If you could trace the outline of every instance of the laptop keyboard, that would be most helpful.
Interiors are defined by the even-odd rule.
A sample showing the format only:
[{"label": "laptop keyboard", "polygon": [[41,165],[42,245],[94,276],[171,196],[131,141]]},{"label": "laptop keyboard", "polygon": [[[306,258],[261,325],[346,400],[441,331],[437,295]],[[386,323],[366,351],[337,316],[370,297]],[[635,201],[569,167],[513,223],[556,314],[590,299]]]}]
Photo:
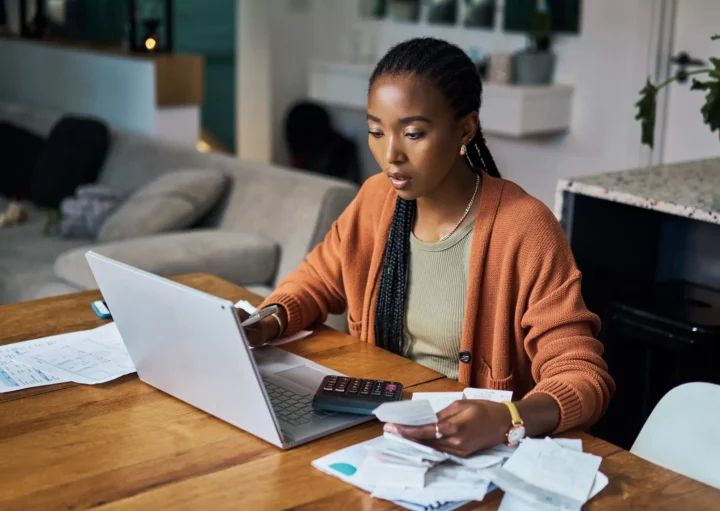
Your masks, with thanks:
[{"label": "laptop keyboard", "polygon": [[267,392],[278,420],[288,423],[294,426],[299,426],[307,423],[315,419],[335,415],[331,412],[318,411],[312,410],[312,394],[299,394],[278,385],[264,378],[262,378],[266,391]]}]

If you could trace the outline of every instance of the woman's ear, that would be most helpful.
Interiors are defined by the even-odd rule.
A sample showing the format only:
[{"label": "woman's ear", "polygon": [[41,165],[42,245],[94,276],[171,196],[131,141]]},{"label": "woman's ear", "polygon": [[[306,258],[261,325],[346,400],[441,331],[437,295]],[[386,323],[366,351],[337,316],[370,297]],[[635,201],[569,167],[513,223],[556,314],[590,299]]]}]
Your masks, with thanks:
[{"label": "woman's ear", "polygon": [[460,120],[461,134],[462,139],[461,143],[467,145],[474,137],[479,127],[479,116],[477,112],[472,112]]}]

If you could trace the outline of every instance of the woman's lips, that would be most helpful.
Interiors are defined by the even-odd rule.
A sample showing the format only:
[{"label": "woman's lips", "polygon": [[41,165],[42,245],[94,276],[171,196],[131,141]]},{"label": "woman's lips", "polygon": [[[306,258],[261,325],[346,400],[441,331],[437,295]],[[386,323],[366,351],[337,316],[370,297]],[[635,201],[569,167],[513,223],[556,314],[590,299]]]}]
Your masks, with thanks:
[{"label": "woman's lips", "polygon": [[411,178],[405,175],[399,174],[391,174],[388,176],[392,186],[397,190],[401,190],[409,186],[411,181]]}]

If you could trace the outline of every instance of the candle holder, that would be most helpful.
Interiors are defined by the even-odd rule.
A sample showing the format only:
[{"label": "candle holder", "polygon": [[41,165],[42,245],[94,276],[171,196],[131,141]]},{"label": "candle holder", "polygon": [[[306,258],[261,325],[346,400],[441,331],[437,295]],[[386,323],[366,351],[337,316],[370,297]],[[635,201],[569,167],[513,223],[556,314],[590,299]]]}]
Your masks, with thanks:
[{"label": "candle holder", "polygon": [[129,29],[130,48],[133,52],[144,53],[167,53],[172,51],[173,5],[172,0],[129,0]]}]

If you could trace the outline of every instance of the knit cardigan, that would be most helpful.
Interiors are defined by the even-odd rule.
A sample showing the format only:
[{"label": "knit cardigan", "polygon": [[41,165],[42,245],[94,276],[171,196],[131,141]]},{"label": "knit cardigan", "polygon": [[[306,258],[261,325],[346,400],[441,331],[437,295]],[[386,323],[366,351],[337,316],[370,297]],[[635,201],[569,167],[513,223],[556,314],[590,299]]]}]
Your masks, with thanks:
[{"label": "knit cardigan", "polygon": [[[513,391],[514,401],[536,393],[548,394],[556,400],[562,414],[556,432],[579,426],[588,426],[598,420],[606,409],[615,387],[602,358],[603,345],[595,339],[600,327],[599,318],[587,310],[581,294],[581,277],[562,229],[548,208],[511,182],[485,175],[483,180],[470,255],[459,373],[459,382],[474,387]],[[281,282],[264,304],[281,304],[288,313],[287,334],[292,334],[317,322],[323,322],[329,313],[340,314],[347,310],[350,335],[366,342],[375,343],[375,312],[385,247],[397,198],[386,177],[380,174],[369,179],[320,244],[315,247],[299,267]]]}]

